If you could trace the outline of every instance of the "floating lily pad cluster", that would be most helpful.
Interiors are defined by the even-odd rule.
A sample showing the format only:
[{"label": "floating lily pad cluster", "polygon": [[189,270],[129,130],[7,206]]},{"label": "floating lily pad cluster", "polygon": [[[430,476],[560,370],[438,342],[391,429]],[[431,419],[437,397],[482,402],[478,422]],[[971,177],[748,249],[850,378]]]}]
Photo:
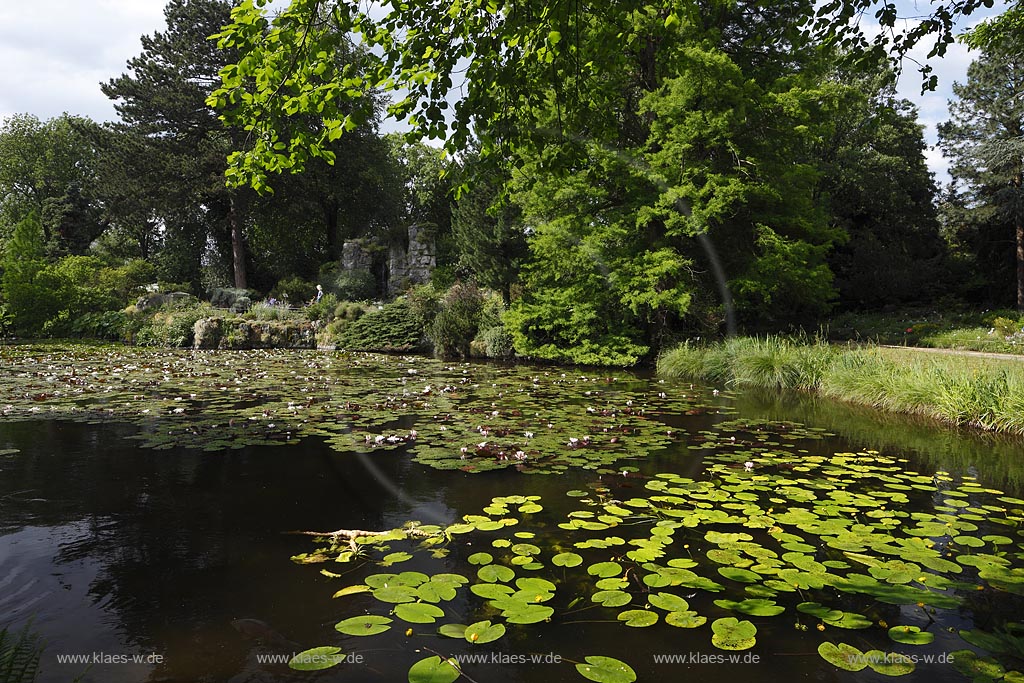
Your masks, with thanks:
[{"label": "floating lily pad cluster", "polygon": [[[779,619],[818,652],[820,664],[854,672],[865,668],[894,677],[916,671],[915,653],[933,643],[937,633],[982,651],[962,650],[958,669],[983,680],[1021,680],[1015,668],[1024,652],[1024,626],[1010,622],[993,631],[974,629],[951,633],[943,624],[946,616],[967,615],[978,598],[1024,603],[1024,501],[965,477],[912,472],[905,461],[871,452],[808,455],[782,450],[741,455],[754,459],[738,463],[735,454],[715,454],[703,480],[663,472],[646,479],[642,489],[618,489],[616,476],[601,476],[590,487],[567,492],[576,509],[555,516],[537,496],[496,497],[483,511],[448,527],[411,526],[397,534],[421,533],[418,550],[432,552],[470,541],[476,550],[465,557],[465,565],[437,573],[374,574],[338,592],[344,597],[366,592],[378,605],[347,597],[342,612],[376,611],[377,617],[438,625],[432,632],[474,643],[498,641],[510,631],[538,623],[569,624],[582,613],[632,629],[684,628],[717,649],[739,651],[757,647],[762,623]],[[390,555],[392,542],[367,536],[365,558]],[[320,559],[339,558],[349,545],[337,541],[312,554]],[[627,645],[621,653],[606,653],[631,671]],[[576,669],[588,679],[602,681],[601,668]],[[405,539],[412,554],[415,538]],[[449,665],[455,677],[462,669]]]},{"label": "floating lily pad cluster", "polygon": [[410,453],[415,460],[437,468],[474,472],[513,467],[526,472],[554,473],[577,467],[601,470],[622,459],[640,459],[685,435],[666,426],[661,417],[709,410],[698,390],[667,390],[663,385],[622,372],[616,376],[478,364],[448,365],[428,358],[286,350],[233,352],[139,349],[119,346],[0,346],[0,414],[6,419],[57,419],[130,422],[142,427],[137,437],[144,446],[159,449],[184,447],[215,451],[254,445],[294,443],[311,435],[321,436],[338,451],[378,453]]}]

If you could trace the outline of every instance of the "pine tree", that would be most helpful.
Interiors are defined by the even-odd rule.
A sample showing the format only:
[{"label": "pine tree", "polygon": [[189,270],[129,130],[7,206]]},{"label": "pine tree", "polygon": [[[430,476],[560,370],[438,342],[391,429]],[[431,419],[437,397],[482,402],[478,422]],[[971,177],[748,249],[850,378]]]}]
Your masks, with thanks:
[{"label": "pine tree", "polygon": [[986,51],[969,66],[967,83],[952,86],[957,99],[950,104],[951,119],[938,128],[943,153],[952,160],[950,172],[963,197],[962,205],[967,207],[966,218],[958,227],[958,232],[975,232],[976,251],[981,251],[980,245],[986,242],[1007,243],[1000,262],[987,264],[1005,283],[1014,282],[1017,310],[1024,312],[1024,56],[1019,52],[996,46]]}]

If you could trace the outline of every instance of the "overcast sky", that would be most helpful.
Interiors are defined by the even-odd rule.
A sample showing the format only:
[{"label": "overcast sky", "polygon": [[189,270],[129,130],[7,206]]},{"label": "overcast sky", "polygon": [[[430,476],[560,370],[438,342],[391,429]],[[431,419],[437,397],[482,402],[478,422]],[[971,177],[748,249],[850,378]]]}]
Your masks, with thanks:
[{"label": "overcast sky", "polygon": [[[165,29],[163,9],[166,0],[1,0],[0,5],[0,119],[16,113],[29,113],[46,120],[66,112],[100,121],[113,120],[116,116],[111,103],[100,91],[99,83],[124,73],[127,60],[141,52],[140,36]],[[972,56],[961,45],[954,45],[943,59],[932,62],[940,80],[939,91],[923,96],[919,94],[920,77],[909,63],[900,85],[901,94],[918,104],[929,144],[935,143],[935,124],[945,120],[952,81],[963,81]],[[929,151],[929,164],[941,182],[947,182],[946,165],[937,149]]]}]

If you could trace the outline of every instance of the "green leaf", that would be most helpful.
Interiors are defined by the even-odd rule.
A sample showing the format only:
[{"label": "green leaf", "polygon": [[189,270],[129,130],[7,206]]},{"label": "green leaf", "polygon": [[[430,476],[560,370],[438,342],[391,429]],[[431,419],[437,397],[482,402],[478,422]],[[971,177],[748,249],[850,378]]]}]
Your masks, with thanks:
[{"label": "green leaf", "polygon": [[490,621],[482,621],[469,625],[464,632],[464,639],[471,643],[482,644],[492,642],[502,637],[505,633],[506,629],[504,625],[500,624],[492,625]]},{"label": "green leaf", "polygon": [[712,624],[712,644],[716,647],[726,650],[744,650],[753,647],[756,641],[755,636],[758,629],[749,621],[740,621],[733,617],[716,619]]},{"label": "green leaf", "polygon": [[563,552],[552,557],[551,561],[553,565],[565,567],[575,567],[583,563],[583,558],[578,554],[571,552]]},{"label": "green leaf", "polygon": [[607,578],[619,575],[622,571],[621,565],[615,562],[608,561],[604,562],[596,563],[588,567],[588,573],[593,576],[597,576],[603,578]]},{"label": "green leaf", "polygon": [[348,618],[334,625],[336,630],[347,635],[358,636],[368,636],[382,633],[390,629],[390,625],[393,620],[387,617],[376,615],[367,615]]},{"label": "green leaf", "polygon": [[682,612],[671,612],[665,616],[665,622],[672,626],[682,628],[696,628],[701,626],[706,623],[707,618],[692,611],[684,611]]},{"label": "green leaf", "polygon": [[510,568],[503,565],[491,564],[482,567],[478,570],[477,574],[480,579],[486,583],[503,582],[508,582],[514,578],[515,572]]},{"label": "green leaf", "polygon": [[306,650],[295,655],[287,664],[291,669],[301,671],[317,671],[330,668],[344,662],[345,658],[339,647],[323,646]]},{"label": "green leaf", "polygon": [[373,589],[369,586],[364,584],[358,584],[354,585],[348,586],[336,592],[332,597],[337,598],[360,593],[369,592]]},{"label": "green leaf", "polygon": [[919,627],[915,626],[904,626],[892,626],[888,631],[889,637],[894,641],[902,644],[913,645],[924,645],[932,643],[935,637],[933,633],[925,631],[921,631]]},{"label": "green leaf", "polygon": [[754,583],[760,581],[761,577],[757,574],[748,570],[729,566],[731,567],[719,567],[717,572],[726,578],[745,583]]},{"label": "green leaf", "polygon": [[387,555],[382,558],[381,563],[382,565],[387,566],[406,561],[413,557],[410,553],[404,552],[395,552]]},{"label": "green leaf", "polygon": [[750,616],[776,616],[784,612],[785,608],[776,604],[773,600],[757,598],[752,598],[737,602],[723,599],[713,601],[718,606],[727,609],[731,609]]},{"label": "green leaf", "polygon": [[416,602],[399,604],[394,608],[395,615],[406,622],[415,623],[433,623],[439,618],[444,617],[444,610],[431,603]]},{"label": "green leaf", "polygon": [[584,678],[597,683],[632,683],[637,680],[636,672],[626,663],[614,658],[602,656],[584,656],[585,663],[576,664],[576,669]]},{"label": "green leaf", "polygon": [[475,584],[470,587],[471,592],[480,597],[490,600],[502,598],[506,597],[514,592],[512,587],[504,584],[490,583],[484,583],[480,584]]},{"label": "green leaf", "polygon": [[464,638],[467,626],[463,624],[444,624],[438,628],[438,633],[447,637],[452,638],[460,639]]},{"label": "green leaf", "polygon": [[826,641],[820,644],[817,649],[820,656],[828,662],[841,669],[848,671],[855,672],[860,671],[866,667],[867,663],[864,657],[864,653],[858,649],[845,643],[834,644]]},{"label": "green leaf", "polygon": [[417,661],[410,669],[408,673],[409,683],[454,683],[461,674],[458,663],[455,659],[442,660],[439,656],[433,656]]},{"label": "green leaf", "polygon": [[417,597],[415,588],[409,586],[399,585],[390,585],[385,587],[379,588],[373,591],[373,596],[380,601],[390,603],[407,603],[415,601]]},{"label": "green leaf", "polygon": [[913,660],[910,656],[900,653],[893,652],[885,653],[879,650],[869,650],[864,656],[868,666],[877,673],[888,676],[899,676],[911,673],[915,670],[915,664]]},{"label": "green leaf", "polygon": [[469,556],[467,560],[470,564],[477,565],[488,565],[493,561],[493,557],[490,553],[484,552],[478,552]]},{"label": "green leaf", "polygon": [[690,606],[686,600],[676,595],[665,592],[658,592],[660,593],[648,595],[648,602],[652,605],[670,612],[687,612]]},{"label": "green leaf", "polygon": [[645,627],[653,625],[658,621],[659,617],[657,613],[647,610],[628,610],[620,613],[617,618],[628,626],[635,627]]}]

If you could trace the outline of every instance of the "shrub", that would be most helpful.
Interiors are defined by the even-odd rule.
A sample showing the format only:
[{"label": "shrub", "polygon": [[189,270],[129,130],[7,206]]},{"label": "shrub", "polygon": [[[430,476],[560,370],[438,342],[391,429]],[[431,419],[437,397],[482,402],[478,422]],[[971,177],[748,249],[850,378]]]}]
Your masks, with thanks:
[{"label": "shrub", "polygon": [[423,330],[429,330],[442,306],[442,295],[430,282],[410,289],[405,298]]},{"label": "shrub", "polygon": [[1007,317],[997,317],[992,322],[992,326],[996,332],[1000,334],[1003,338],[1009,337],[1021,331],[1021,323],[1015,319],[1005,318]]},{"label": "shrub", "polygon": [[180,305],[168,305],[158,310],[140,325],[134,339],[136,344],[146,346],[157,346],[186,347],[193,345],[195,323],[201,319],[215,316],[218,312],[211,305],[203,303],[187,303]]},{"label": "shrub", "polygon": [[315,283],[305,280],[296,275],[280,280],[271,292],[270,296],[291,305],[299,306],[313,299],[316,293],[316,287]]},{"label": "shrub", "polygon": [[484,331],[500,326],[503,326],[502,317],[506,309],[500,295],[492,291],[484,300],[479,316],[477,324],[479,330]]},{"label": "shrub", "polygon": [[455,283],[446,293],[441,302],[441,308],[429,329],[429,336],[434,346],[435,354],[441,358],[468,357],[470,353],[470,344],[476,334],[478,321],[483,304],[483,295],[473,282],[459,282]]},{"label": "shrub", "polygon": [[348,272],[342,271],[330,280],[326,286],[328,290],[334,293],[339,300],[356,301],[369,300],[375,297],[377,290],[377,284],[372,274],[366,271],[356,271]]},{"label": "shrub", "polygon": [[128,314],[122,311],[101,311],[97,312],[86,312],[74,319],[71,323],[70,330],[75,336],[116,341],[124,339],[129,335],[131,327]]},{"label": "shrub", "polygon": [[342,301],[335,306],[334,315],[334,319],[340,319],[346,321],[352,321],[356,320],[366,312],[364,306],[357,303]]},{"label": "shrub", "polygon": [[487,357],[492,358],[511,358],[514,354],[513,341],[511,335],[503,325],[498,325],[485,330],[477,337],[484,344],[484,351]]},{"label": "shrub", "polygon": [[320,301],[312,303],[304,309],[305,317],[311,321],[319,321],[328,322],[333,319],[335,310],[338,306],[338,298],[333,294],[328,293],[322,297]]},{"label": "shrub", "polygon": [[244,315],[247,319],[264,321],[287,320],[294,320],[302,317],[301,312],[290,309],[285,306],[262,301],[252,305]]},{"label": "shrub", "polygon": [[338,336],[334,340],[336,347],[351,350],[405,352],[422,346],[422,330],[415,315],[406,301],[399,300],[378,310],[364,314],[355,321],[346,323],[338,332]]},{"label": "shrub", "polygon": [[246,289],[230,288],[222,288],[218,287],[210,290],[210,301],[211,305],[217,308],[223,308],[234,309],[239,304],[237,308],[241,308],[246,311],[255,297],[256,299],[256,293]]}]

